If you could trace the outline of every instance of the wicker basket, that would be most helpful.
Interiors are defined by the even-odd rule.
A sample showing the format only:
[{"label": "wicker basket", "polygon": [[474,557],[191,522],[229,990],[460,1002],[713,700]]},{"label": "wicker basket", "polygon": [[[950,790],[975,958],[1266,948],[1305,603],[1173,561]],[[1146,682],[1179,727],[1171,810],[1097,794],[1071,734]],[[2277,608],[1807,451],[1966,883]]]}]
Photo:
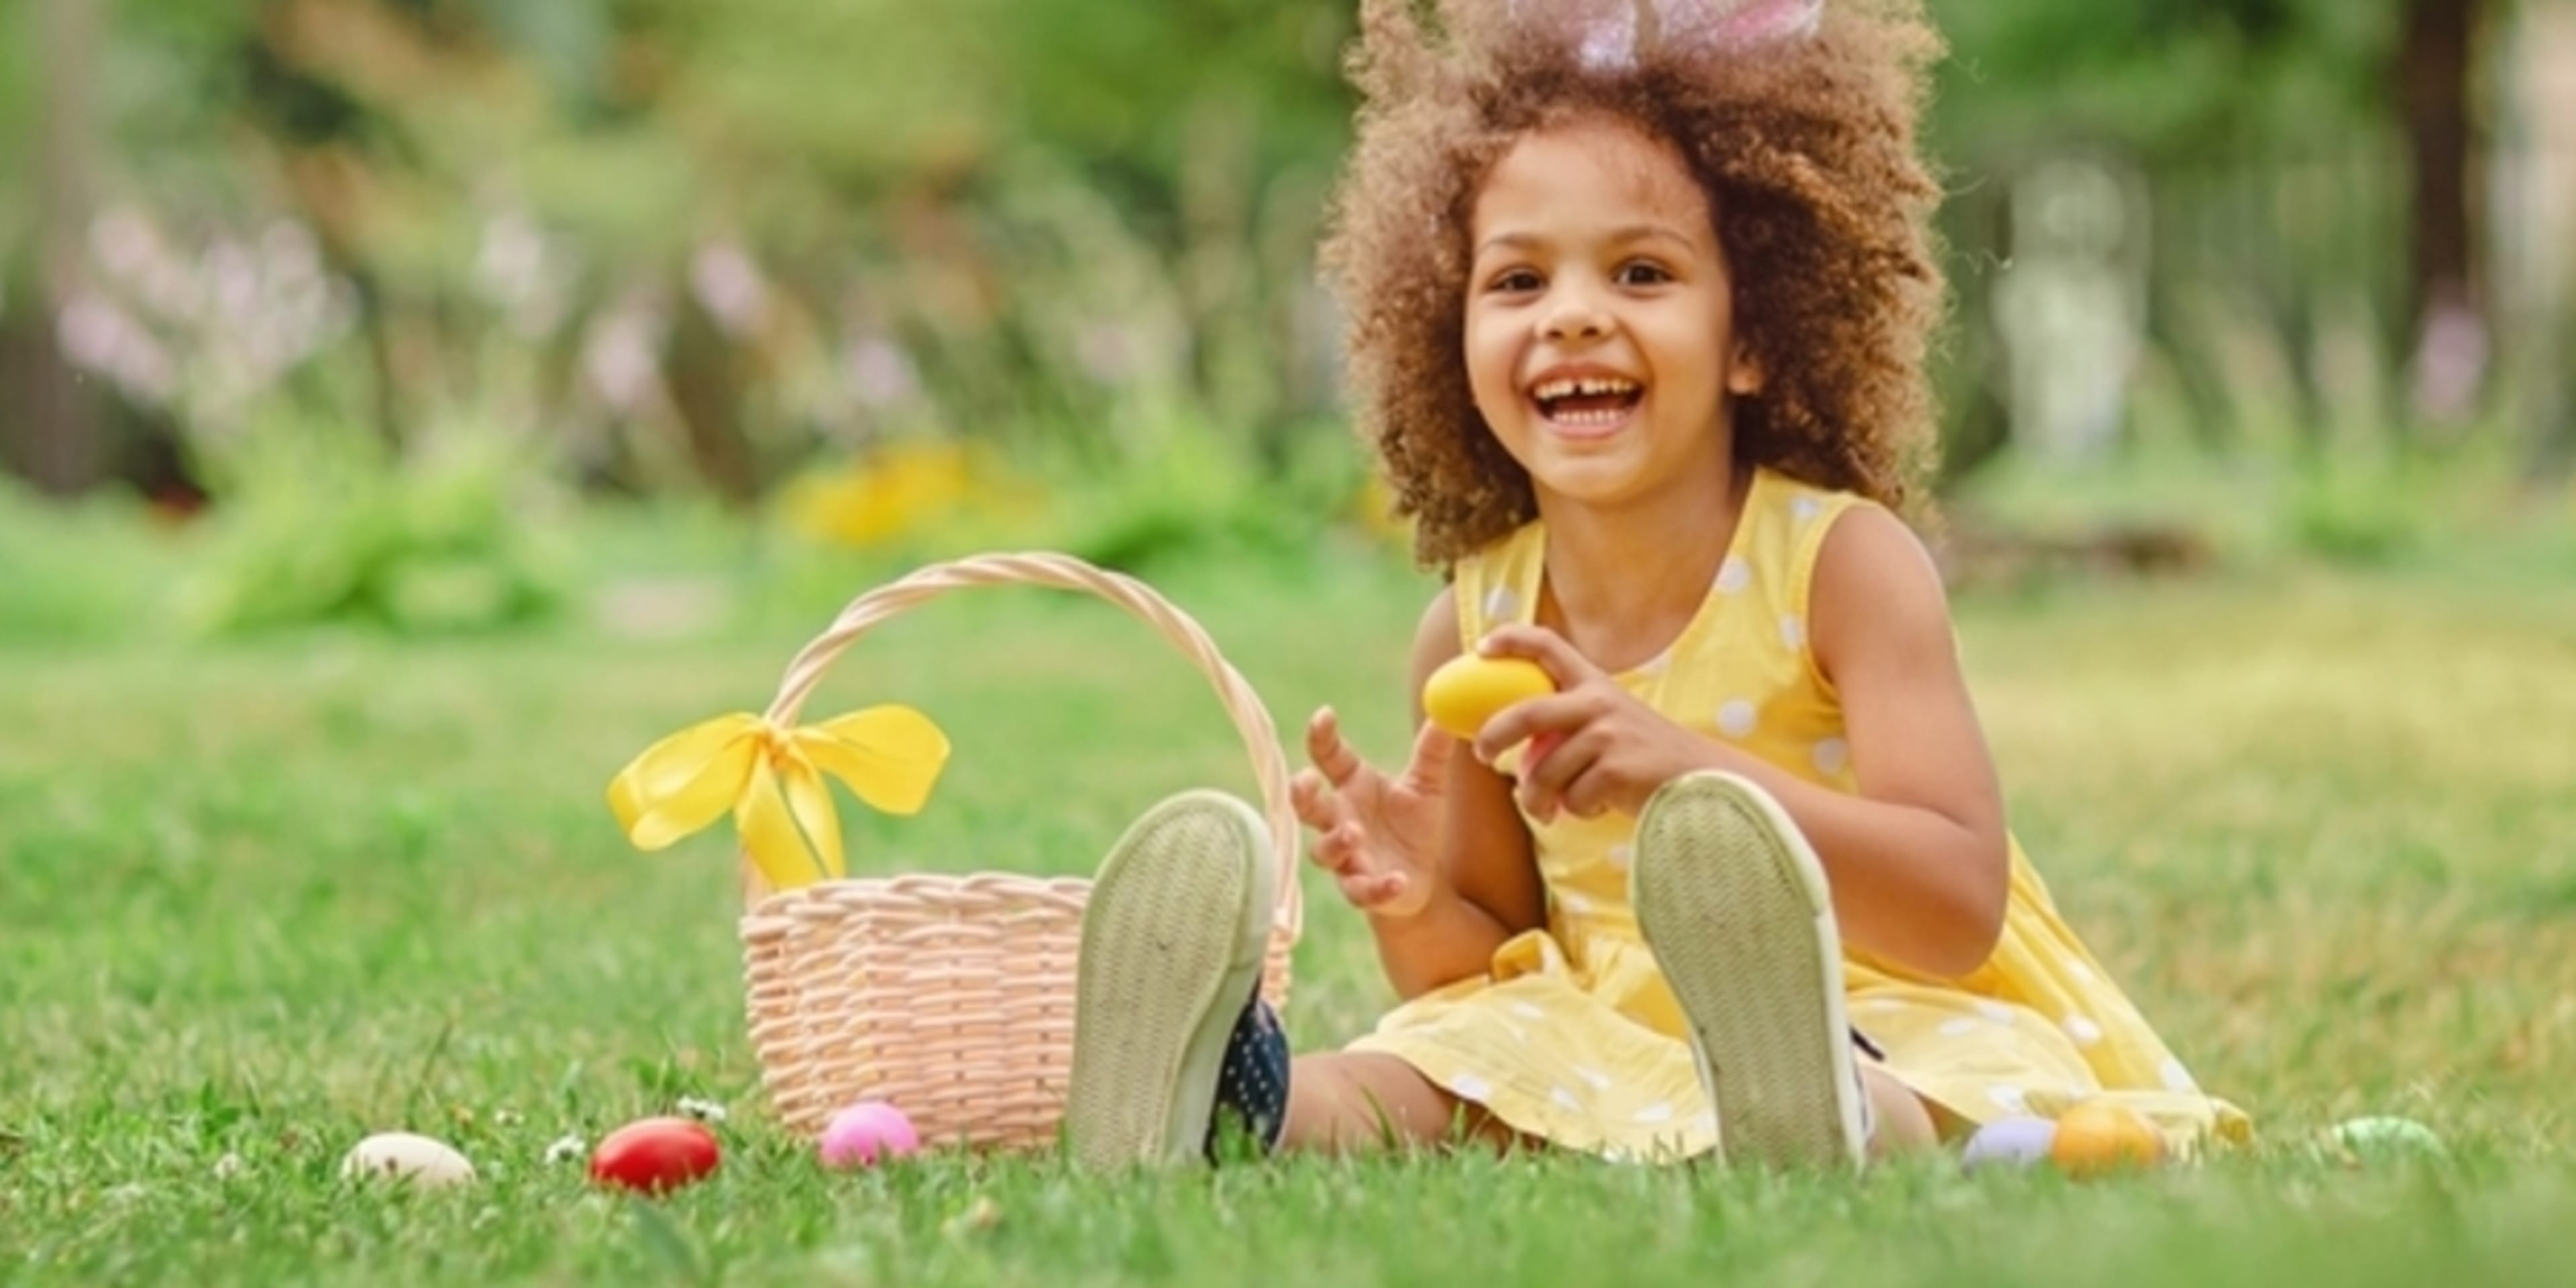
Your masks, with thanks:
[{"label": "wicker basket", "polygon": [[[789,1131],[816,1136],[834,1111],[860,1099],[884,1099],[904,1110],[927,1144],[1010,1150],[1046,1148],[1056,1141],[1070,1065],[1076,959],[1089,880],[987,873],[833,880],[784,892],[770,892],[746,857],[741,866],[746,912],[740,924],[745,957],[749,1033],[773,1107]],[[1267,709],[1195,622],[1140,581],[1059,554],[983,555],[926,567],[862,595],[793,660],[767,716],[786,727],[841,652],[871,627],[941,594],[969,586],[1034,585],[1089,592],[1150,623],[1209,679],[1249,753],[1281,874],[1262,992],[1275,1006],[1285,1003],[1302,914],[1287,769]]]}]

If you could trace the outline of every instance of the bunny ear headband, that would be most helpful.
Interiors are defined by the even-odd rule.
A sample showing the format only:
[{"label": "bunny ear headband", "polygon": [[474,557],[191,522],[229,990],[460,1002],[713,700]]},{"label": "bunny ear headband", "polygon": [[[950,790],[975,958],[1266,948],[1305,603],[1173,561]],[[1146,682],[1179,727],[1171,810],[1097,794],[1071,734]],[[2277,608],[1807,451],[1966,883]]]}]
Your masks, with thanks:
[{"label": "bunny ear headband", "polygon": [[[1589,20],[1578,19],[1569,32],[1584,66],[1604,71],[1629,69],[1656,51],[1669,48],[1739,53],[1812,37],[1821,25],[1824,0],[1617,0]],[[1566,11],[1594,6],[1565,6],[1562,0],[1521,0],[1513,7],[1534,18],[1545,11],[1560,22]]]}]

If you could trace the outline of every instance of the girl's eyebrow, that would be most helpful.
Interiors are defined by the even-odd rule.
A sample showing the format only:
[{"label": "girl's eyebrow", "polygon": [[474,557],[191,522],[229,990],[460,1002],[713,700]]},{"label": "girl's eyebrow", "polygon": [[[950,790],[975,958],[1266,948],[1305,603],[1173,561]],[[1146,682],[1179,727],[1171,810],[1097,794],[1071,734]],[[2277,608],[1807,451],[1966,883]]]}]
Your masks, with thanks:
[{"label": "girl's eyebrow", "polygon": [[1626,244],[1640,241],[1657,240],[1668,240],[1687,247],[1693,244],[1691,239],[1681,230],[1671,225],[1652,222],[1646,222],[1623,226],[1613,231],[1607,240],[1612,244]]},{"label": "girl's eyebrow", "polygon": [[[1605,244],[1620,245],[1652,240],[1672,241],[1686,247],[1693,245],[1691,239],[1676,227],[1665,223],[1646,222],[1624,225],[1614,229],[1604,238]],[[1476,253],[1479,257],[1493,250],[1527,250],[1544,244],[1545,239],[1536,234],[1523,232],[1506,232],[1487,239],[1477,247]]]}]

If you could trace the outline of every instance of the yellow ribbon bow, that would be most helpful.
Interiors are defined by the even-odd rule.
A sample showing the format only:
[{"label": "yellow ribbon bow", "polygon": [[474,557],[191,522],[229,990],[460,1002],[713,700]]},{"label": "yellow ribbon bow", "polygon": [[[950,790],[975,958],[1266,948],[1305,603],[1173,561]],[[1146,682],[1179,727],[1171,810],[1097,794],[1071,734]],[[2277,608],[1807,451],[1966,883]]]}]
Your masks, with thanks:
[{"label": "yellow ribbon bow", "polygon": [[740,712],[712,719],[656,742],[616,775],[607,796],[629,840],[642,850],[657,851],[707,826],[730,807],[744,848],[773,889],[786,890],[841,876],[846,872],[835,804],[824,775],[840,778],[864,803],[890,814],[909,815],[920,810],[947,759],[950,745],[941,730],[920,712],[901,706],[877,706],[812,725],[783,728],[763,717]]}]

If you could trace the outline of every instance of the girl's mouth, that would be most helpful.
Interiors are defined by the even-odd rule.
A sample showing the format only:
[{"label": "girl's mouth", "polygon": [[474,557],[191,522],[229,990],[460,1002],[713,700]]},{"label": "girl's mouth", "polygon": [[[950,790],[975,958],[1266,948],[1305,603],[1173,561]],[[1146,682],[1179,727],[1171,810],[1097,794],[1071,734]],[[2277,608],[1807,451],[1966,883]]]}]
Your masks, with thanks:
[{"label": "girl's mouth", "polygon": [[1634,380],[1615,376],[1554,377],[1536,384],[1530,394],[1542,417],[1559,431],[1578,437],[1603,435],[1624,425],[1643,397],[1644,387]]}]

